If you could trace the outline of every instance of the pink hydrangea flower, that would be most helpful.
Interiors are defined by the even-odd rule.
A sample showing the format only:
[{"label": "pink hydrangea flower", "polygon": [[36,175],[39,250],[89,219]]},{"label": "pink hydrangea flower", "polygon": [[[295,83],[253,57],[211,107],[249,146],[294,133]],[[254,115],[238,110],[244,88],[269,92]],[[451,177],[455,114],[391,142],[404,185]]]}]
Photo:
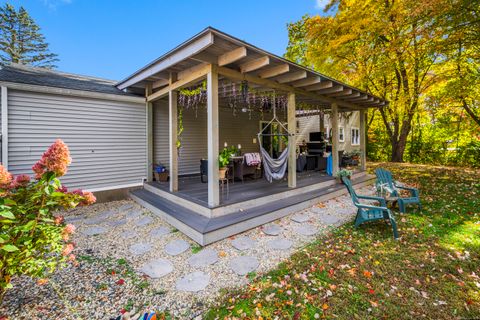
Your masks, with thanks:
[{"label": "pink hydrangea flower", "polygon": [[40,160],[31,168],[35,173],[37,179],[40,179],[42,175],[46,172],[54,172],[57,177],[62,176],[66,174],[68,165],[70,164],[72,160],[70,156],[69,150],[66,144],[62,140],[58,139],[48,149],[42,156]]},{"label": "pink hydrangea flower", "polygon": [[54,218],[54,221],[55,225],[59,225],[59,224],[63,223],[64,219],[64,217],[62,216],[58,216]]},{"label": "pink hydrangea flower", "polygon": [[76,260],[76,256],[74,254],[70,254],[68,258],[68,260],[73,262],[74,261]]},{"label": "pink hydrangea flower", "polygon": [[70,193],[78,195],[84,198],[80,203],[80,205],[88,205],[92,204],[96,202],[96,198],[93,194],[92,192],[80,190],[81,189],[78,189],[73,191]]},{"label": "pink hydrangea flower", "polygon": [[71,243],[67,243],[69,244],[66,244],[62,252],[62,255],[65,256],[69,255],[73,250],[74,249],[74,245]]},{"label": "pink hydrangea flower", "polygon": [[0,165],[0,189],[8,189],[12,183],[13,177],[11,173],[9,173],[3,165]]},{"label": "pink hydrangea flower", "polygon": [[71,234],[75,232],[76,228],[73,224],[67,224],[64,229],[63,232],[68,233],[66,234]]},{"label": "pink hydrangea flower", "polygon": [[18,186],[27,186],[30,181],[30,176],[26,174],[20,174],[15,177],[15,182],[17,185]]}]

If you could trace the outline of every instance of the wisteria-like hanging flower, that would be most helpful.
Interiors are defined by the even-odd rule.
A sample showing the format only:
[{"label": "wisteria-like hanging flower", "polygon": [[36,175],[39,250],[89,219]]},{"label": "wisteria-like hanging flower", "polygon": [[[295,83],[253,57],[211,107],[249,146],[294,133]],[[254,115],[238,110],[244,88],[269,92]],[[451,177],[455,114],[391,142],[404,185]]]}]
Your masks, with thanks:
[{"label": "wisteria-like hanging flower", "polygon": [[40,179],[45,172],[54,172],[57,177],[62,176],[66,174],[68,165],[70,164],[72,160],[70,156],[69,150],[66,144],[61,140],[57,139],[42,156],[42,157],[32,168],[36,175],[36,179]]}]

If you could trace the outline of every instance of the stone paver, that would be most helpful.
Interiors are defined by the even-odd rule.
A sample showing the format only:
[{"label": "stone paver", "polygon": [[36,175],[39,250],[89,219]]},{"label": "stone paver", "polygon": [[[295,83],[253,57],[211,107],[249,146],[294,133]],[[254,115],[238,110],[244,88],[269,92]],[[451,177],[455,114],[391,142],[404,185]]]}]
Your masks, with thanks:
[{"label": "stone paver", "polygon": [[160,226],[160,227],[154,229],[150,232],[150,236],[155,238],[159,238],[170,233],[171,233],[171,229],[167,227],[163,226]]},{"label": "stone paver", "polygon": [[95,217],[85,219],[84,221],[83,219],[83,223],[87,225],[96,225],[101,223],[105,221],[105,218],[101,217],[99,217],[95,216]]},{"label": "stone paver", "polygon": [[316,214],[324,214],[328,211],[327,210],[325,207],[323,208],[315,206],[314,206],[310,208],[309,211]]},{"label": "stone paver", "polygon": [[129,250],[131,254],[136,255],[140,255],[144,254],[148,252],[152,249],[152,245],[148,243],[136,243],[129,247]]},{"label": "stone paver", "polygon": [[134,219],[140,217],[142,215],[142,211],[138,210],[131,210],[126,213],[126,218],[129,219]]},{"label": "stone paver", "polygon": [[182,278],[179,279],[176,283],[176,289],[180,291],[197,292],[202,290],[206,288],[210,281],[210,275],[202,272],[197,271],[192,273],[188,274]]},{"label": "stone paver", "polygon": [[173,266],[171,262],[167,260],[162,258],[157,258],[159,259],[152,260],[145,264],[140,270],[142,272],[151,278],[160,278],[170,273],[174,270]]},{"label": "stone paver", "polygon": [[202,267],[216,263],[218,260],[218,255],[216,251],[212,249],[206,248],[195,254],[194,254],[187,260],[190,266],[195,267]]},{"label": "stone paver", "polygon": [[321,215],[320,218],[321,222],[327,225],[333,225],[337,224],[340,220],[340,218],[336,216],[332,215]]},{"label": "stone paver", "polygon": [[119,220],[115,220],[107,221],[106,224],[107,225],[111,227],[114,227],[124,225],[127,223],[126,219],[117,219]]},{"label": "stone paver", "polygon": [[180,254],[184,252],[189,248],[190,248],[190,244],[186,241],[181,239],[177,239],[170,242],[165,246],[165,252],[170,255],[175,256]]},{"label": "stone paver", "polygon": [[315,226],[308,224],[302,224],[304,225],[300,225],[294,228],[294,231],[298,234],[306,236],[310,236],[315,235],[318,231],[318,230]]},{"label": "stone paver", "polygon": [[250,238],[246,236],[240,236],[231,241],[232,246],[238,250],[243,251],[243,250],[247,250],[252,248],[255,246],[256,242]]},{"label": "stone paver", "polygon": [[245,275],[257,269],[259,265],[259,263],[256,257],[250,256],[240,256],[233,258],[230,262],[230,266],[233,271],[238,275]]},{"label": "stone paver", "polygon": [[153,219],[150,217],[148,216],[144,216],[137,221],[135,223],[136,226],[145,226],[153,222]]},{"label": "stone paver", "polygon": [[264,227],[263,228],[263,232],[268,235],[276,236],[280,234],[283,230],[284,229],[275,224],[270,224],[272,225],[268,225]]},{"label": "stone paver", "polygon": [[130,203],[126,204],[125,204],[119,207],[119,212],[123,212],[133,208],[134,206],[134,204]]},{"label": "stone paver", "polygon": [[138,232],[132,230],[129,230],[122,232],[120,235],[121,238],[126,239],[131,239],[139,236]]},{"label": "stone paver", "polygon": [[291,216],[291,220],[298,223],[302,223],[306,222],[310,219],[308,215],[303,213],[298,213]]},{"label": "stone paver", "polygon": [[95,227],[90,227],[83,230],[82,233],[88,236],[91,236],[105,233],[109,230],[107,228],[99,226],[93,226]]},{"label": "stone paver", "polygon": [[271,241],[267,242],[267,246],[271,249],[276,250],[286,250],[290,248],[293,244],[293,242],[292,241],[285,238],[276,238],[278,239],[269,240]]}]

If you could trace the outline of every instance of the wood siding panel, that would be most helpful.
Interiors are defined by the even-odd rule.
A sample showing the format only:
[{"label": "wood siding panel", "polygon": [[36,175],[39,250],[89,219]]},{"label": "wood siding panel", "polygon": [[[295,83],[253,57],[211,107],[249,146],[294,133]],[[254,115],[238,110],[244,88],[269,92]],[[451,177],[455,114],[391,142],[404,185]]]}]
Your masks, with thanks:
[{"label": "wood siding panel", "polygon": [[65,141],[69,147],[73,161],[66,176],[62,178],[63,184],[71,188],[80,188],[92,190],[109,188],[123,185],[140,184],[146,176],[146,145],[145,108],[144,104],[112,101],[9,90],[9,159],[11,172],[15,174],[24,173],[31,173],[31,166],[38,160],[49,145],[59,138]]}]

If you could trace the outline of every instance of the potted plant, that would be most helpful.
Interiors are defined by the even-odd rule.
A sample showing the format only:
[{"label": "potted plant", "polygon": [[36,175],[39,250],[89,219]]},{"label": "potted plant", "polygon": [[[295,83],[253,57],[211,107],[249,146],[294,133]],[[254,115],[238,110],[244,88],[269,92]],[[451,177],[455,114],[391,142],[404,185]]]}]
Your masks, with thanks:
[{"label": "potted plant", "polygon": [[341,177],[346,177],[350,179],[353,173],[351,170],[345,169],[340,169],[336,174],[336,179],[339,184],[341,182]]},{"label": "potted plant", "polygon": [[219,179],[224,179],[226,175],[227,167],[228,163],[229,164],[231,156],[232,156],[232,150],[228,148],[224,148],[220,153],[218,158],[219,164]]},{"label": "potted plant", "polygon": [[360,159],[361,151],[359,150],[354,150],[350,152],[350,156],[352,157],[352,161],[353,160],[359,161]]},{"label": "potted plant", "polygon": [[161,182],[159,181],[164,182],[168,181],[168,171],[165,166],[164,166],[160,164],[154,164],[153,168],[153,172],[155,177],[155,180]]}]

